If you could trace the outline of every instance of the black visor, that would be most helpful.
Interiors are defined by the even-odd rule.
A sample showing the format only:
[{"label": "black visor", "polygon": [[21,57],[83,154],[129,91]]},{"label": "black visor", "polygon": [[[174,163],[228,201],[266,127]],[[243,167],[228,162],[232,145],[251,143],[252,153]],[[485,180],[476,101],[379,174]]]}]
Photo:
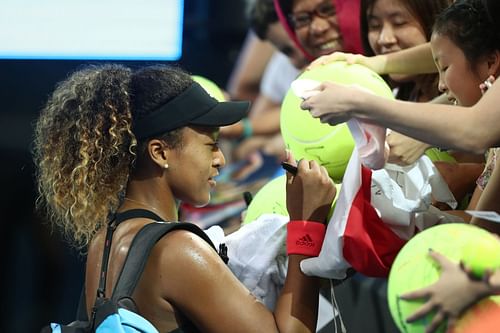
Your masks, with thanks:
[{"label": "black visor", "polygon": [[219,102],[208,94],[198,83],[194,82],[191,86],[179,95],[146,116],[134,121],[133,131],[138,140],[162,134],[188,125],[192,125],[212,127],[217,127],[229,125],[235,123],[245,117],[248,113],[250,102]]}]

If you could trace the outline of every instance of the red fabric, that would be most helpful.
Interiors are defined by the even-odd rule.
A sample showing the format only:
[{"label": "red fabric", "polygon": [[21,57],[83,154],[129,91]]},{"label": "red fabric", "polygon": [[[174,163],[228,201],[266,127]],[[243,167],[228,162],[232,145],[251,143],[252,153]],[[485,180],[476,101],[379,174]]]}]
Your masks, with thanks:
[{"label": "red fabric", "polygon": [[363,50],[361,38],[360,23],[360,0],[333,0],[337,13],[337,19],[339,23],[339,27],[343,38],[344,52],[356,53],[363,54]]},{"label": "red fabric", "polygon": [[397,254],[406,242],[406,241],[400,238],[382,221],[371,204],[371,170],[365,167],[361,166],[361,186],[356,195],[352,203],[348,216],[343,238],[344,242],[343,251],[343,255],[347,262],[357,271],[367,276],[376,277],[387,277],[391,266]]}]

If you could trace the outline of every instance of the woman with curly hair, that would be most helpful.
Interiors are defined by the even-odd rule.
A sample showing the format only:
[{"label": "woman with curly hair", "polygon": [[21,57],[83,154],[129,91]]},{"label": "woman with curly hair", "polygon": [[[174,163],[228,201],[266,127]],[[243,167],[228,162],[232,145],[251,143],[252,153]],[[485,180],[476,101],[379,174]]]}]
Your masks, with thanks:
[{"label": "woman with curly hair", "polygon": [[[52,221],[59,226],[81,247],[88,246],[85,284],[87,312],[91,312],[99,282],[107,225],[117,215],[133,209],[145,209],[166,221],[178,221],[177,208],[181,200],[197,206],[207,204],[219,170],[226,162],[217,144],[219,127],[236,122],[247,114],[247,102],[218,102],[209,95],[182,70],[166,66],[150,66],[134,71],[120,65],[104,65],[80,70],[58,85],[36,123],[35,153],[41,203],[45,204]],[[290,251],[287,278],[273,314],[237,280],[210,244],[197,235],[186,230],[176,230],[164,236],[153,248],[133,296],[138,312],[161,332],[176,330],[212,332],[247,332],[315,332],[319,279],[303,275],[299,267],[300,261],[310,255]],[[306,221],[295,224],[323,226],[336,191],[326,171],[315,162],[299,161],[297,175],[288,175],[287,202],[291,220]],[[153,218],[139,217],[126,220],[118,225],[112,236],[105,296],[109,296],[117,279],[134,235],[145,225],[154,222]]]}]

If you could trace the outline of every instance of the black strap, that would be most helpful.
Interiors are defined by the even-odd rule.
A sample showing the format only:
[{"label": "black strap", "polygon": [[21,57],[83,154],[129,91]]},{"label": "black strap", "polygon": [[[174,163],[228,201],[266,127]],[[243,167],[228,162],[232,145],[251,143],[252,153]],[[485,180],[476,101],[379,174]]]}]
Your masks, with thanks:
[{"label": "black strap", "polygon": [[[132,306],[134,306],[131,296],[141,276],[150,253],[156,242],[168,232],[174,230],[187,230],[196,234],[206,241],[211,247],[215,249],[215,247],[210,239],[204,231],[195,225],[190,223],[172,222],[157,222],[148,224],[141,228],[132,241],[124,263],[115,286],[112,296],[112,300],[118,304],[121,300],[128,299],[132,301]],[[135,218],[149,218],[158,221],[163,220],[158,215],[150,211],[142,209],[135,209],[115,214],[108,225],[106,240],[103,256],[103,261],[100,280],[100,290],[102,286],[102,297],[99,299],[99,291],[93,308],[95,308],[99,301],[103,301],[104,296],[107,271],[112,235],[118,224],[128,219]],[[220,249],[222,259],[227,263],[227,249],[224,244],[221,244]],[[85,310],[85,296],[79,301]],[[182,333],[183,329],[179,328],[170,333]],[[82,317],[86,319],[86,311]],[[91,316],[95,321],[95,313]]]},{"label": "black strap", "polygon": [[151,219],[155,221],[163,221],[163,219],[155,213],[149,210],[143,209],[133,209],[118,213],[115,214],[114,220],[116,224],[117,225],[126,220],[134,218],[146,218]]},{"label": "black strap", "polygon": [[136,235],[133,240],[124,263],[113,292],[112,299],[118,301],[124,298],[130,298],[141,276],[147,261],[150,251],[158,240],[171,230],[187,230],[201,237],[215,249],[215,247],[208,236],[197,226],[191,223],[171,222],[157,222],[145,225]]},{"label": "black strap", "polygon": [[114,231],[119,224],[126,220],[134,218],[148,218],[156,221],[160,221],[163,219],[153,212],[143,209],[132,209],[120,213],[116,213],[113,217],[108,224],[107,228],[102,260],[100,278],[99,282],[99,286],[97,290],[97,298],[101,298],[105,297],[106,283],[108,266],[112,240],[113,235]]}]

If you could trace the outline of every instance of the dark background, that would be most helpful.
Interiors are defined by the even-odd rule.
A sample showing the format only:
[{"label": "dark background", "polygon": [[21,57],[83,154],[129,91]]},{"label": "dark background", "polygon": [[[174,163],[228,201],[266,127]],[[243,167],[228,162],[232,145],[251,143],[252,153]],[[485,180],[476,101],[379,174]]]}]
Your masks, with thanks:
[{"label": "dark background", "polygon": [[[1,289],[0,332],[38,332],[42,326],[51,322],[67,322],[73,320],[83,278],[83,257],[70,248],[55,231],[51,231],[46,221],[38,217],[34,209],[35,193],[33,178],[33,166],[30,151],[33,124],[41,108],[57,82],[63,79],[71,72],[88,63],[98,63],[98,61],[22,60],[0,60],[0,186],[0,219],[1,223],[0,248],[2,255],[0,281]],[[224,88],[233,68],[247,31],[245,0],[185,0],[185,11],[183,45],[183,56],[177,63],[189,72],[208,77]],[[119,62],[133,66],[141,66],[147,62]]]}]

